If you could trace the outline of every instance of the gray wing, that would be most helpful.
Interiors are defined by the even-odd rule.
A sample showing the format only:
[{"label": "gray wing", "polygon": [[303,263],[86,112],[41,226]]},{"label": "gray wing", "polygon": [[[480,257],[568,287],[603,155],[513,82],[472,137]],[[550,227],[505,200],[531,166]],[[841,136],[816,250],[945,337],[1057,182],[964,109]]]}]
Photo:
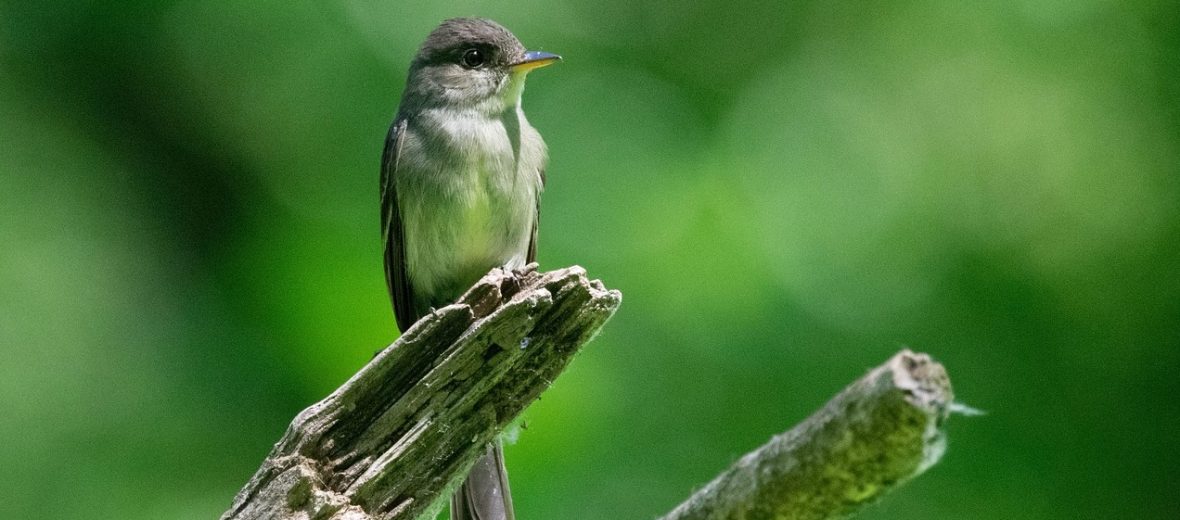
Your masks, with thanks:
[{"label": "gray wing", "polygon": [[395,119],[388,132],[383,151],[381,177],[381,196],[382,230],[384,245],[384,262],[386,281],[393,304],[397,324],[402,334],[420,317],[415,315],[414,295],[406,270],[404,233],[398,205],[396,190],[396,176],[407,123],[405,119]]},{"label": "gray wing", "polygon": [[[536,198],[536,208],[534,220],[532,227],[526,258],[526,264],[531,263],[536,261],[538,229],[539,225],[539,219],[541,206],[540,201],[540,192],[538,191]],[[541,187],[543,188],[546,181],[545,170],[541,169],[538,173],[541,180]]]}]

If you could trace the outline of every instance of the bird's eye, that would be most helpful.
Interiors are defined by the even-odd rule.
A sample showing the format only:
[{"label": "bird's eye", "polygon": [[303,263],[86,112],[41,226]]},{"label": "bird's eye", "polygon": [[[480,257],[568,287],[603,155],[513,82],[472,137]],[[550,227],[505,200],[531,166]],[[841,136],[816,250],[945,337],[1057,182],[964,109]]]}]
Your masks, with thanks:
[{"label": "bird's eye", "polygon": [[461,64],[465,67],[474,69],[483,66],[486,60],[484,53],[478,49],[472,48],[464,52],[461,58]]}]

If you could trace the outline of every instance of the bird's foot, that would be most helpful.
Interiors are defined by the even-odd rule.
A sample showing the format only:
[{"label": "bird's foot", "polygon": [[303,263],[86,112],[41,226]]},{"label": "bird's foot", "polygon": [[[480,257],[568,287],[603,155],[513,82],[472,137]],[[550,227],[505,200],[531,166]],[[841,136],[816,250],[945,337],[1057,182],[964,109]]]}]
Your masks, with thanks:
[{"label": "bird's foot", "polygon": [[531,262],[519,268],[508,269],[512,274],[518,278],[521,278],[538,270],[539,266],[538,262]]}]

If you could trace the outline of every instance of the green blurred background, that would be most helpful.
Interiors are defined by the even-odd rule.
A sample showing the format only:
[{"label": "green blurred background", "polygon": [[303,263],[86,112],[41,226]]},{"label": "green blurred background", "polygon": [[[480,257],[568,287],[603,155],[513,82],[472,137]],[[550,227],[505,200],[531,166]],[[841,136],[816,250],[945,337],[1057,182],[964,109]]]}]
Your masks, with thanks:
[{"label": "green blurred background", "polygon": [[626,295],[621,311],[527,415],[527,429],[507,454],[523,519],[646,519],[665,512],[741,455],[806,416],[844,385],[904,346],[932,353],[948,366],[960,399],[990,414],[951,421],[949,450],[943,462],[861,518],[1174,518],[1180,508],[1180,298],[1180,8],[1173,2],[1015,0],[990,2],[565,1],[475,2],[409,7],[388,0],[215,2],[3,2],[0,6],[0,488],[1,518],[206,519],[220,515],[297,412],[335,388],[397,335],[382,277],[377,200],[378,157],[414,48],[443,17],[491,16],[515,31],[529,47],[563,53],[567,61],[531,75],[524,106],[552,148],[538,258],[546,269],[578,263]]}]

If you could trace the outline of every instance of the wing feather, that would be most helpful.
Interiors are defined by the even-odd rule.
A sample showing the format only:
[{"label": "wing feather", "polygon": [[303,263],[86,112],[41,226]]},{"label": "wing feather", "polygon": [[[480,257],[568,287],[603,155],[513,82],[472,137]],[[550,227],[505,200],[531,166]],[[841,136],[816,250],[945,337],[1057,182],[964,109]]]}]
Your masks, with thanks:
[{"label": "wing feather", "polygon": [[391,126],[387,135],[382,156],[381,191],[382,229],[384,245],[384,262],[386,281],[393,304],[396,321],[400,330],[403,334],[420,317],[415,315],[414,294],[408,277],[405,254],[405,237],[399,209],[396,188],[396,177],[407,125],[406,119],[396,119]]},{"label": "wing feather", "polygon": [[[536,261],[538,231],[541,206],[540,201],[540,188],[536,197],[536,205],[529,243],[526,258],[526,265]],[[538,173],[540,177],[541,185],[542,190],[546,180],[545,172],[542,168]]]}]

